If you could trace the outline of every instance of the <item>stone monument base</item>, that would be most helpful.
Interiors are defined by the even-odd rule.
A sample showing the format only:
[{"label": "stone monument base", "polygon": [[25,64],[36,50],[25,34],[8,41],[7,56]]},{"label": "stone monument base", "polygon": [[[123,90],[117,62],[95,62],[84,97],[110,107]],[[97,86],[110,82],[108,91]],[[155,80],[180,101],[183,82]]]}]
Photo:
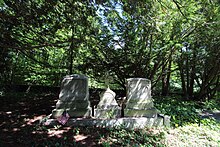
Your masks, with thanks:
[{"label": "stone monument base", "polygon": [[94,109],[94,117],[97,118],[103,118],[101,119],[105,118],[103,119],[114,118],[119,118],[121,115],[121,109],[120,109],[116,107],[117,108],[107,109],[97,109],[99,108]]},{"label": "stone monument base", "polygon": [[146,117],[150,118],[153,117],[157,117],[158,111],[156,108],[144,109],[129,109],[125,108],[124,111],[124,116],[127,117]]},{"label": "stone monument base", "polygon": [[60,109],[54,109],[52,112],[52,117],[55,118],[56,118],[62,115],[65,110],[69,115],[71,118],[77,118],[81,117],[85,118],[89,118],[91,115],[92,110],[89,108],[86,109],[79,109],[75,110],[67,109],[68,110]]},{"label": "stone monument base", "polygon": [[[117,128],[136,129],[143,129],[147,127],[160,127],[164,126],[166,127],[170,127],[170,117],[165,115],[157,115],[159,116],[152,118],[142,117],[136,118],[138,117],[126,117],[120,118],[106,119],[80,118],[73,118],[69,119],[65,125],[65,126],[84,127],[94,127],[113,128]],[[41,123],[44,125],[50,126],[53,125],[57,125],[59,124],[57,120],[55,119],[48,119],[44,122]]]}]

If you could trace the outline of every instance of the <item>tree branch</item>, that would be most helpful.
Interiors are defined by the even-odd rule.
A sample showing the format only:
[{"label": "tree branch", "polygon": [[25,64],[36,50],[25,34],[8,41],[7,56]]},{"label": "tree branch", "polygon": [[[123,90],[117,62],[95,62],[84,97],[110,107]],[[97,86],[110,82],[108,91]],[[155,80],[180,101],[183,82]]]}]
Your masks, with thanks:
[{"label": "tree branch", "polygon": [[183,13],[180,6],[176,0],[171,0],[174,2],[181,14],[183,16],[188,20],[187,18]]}]

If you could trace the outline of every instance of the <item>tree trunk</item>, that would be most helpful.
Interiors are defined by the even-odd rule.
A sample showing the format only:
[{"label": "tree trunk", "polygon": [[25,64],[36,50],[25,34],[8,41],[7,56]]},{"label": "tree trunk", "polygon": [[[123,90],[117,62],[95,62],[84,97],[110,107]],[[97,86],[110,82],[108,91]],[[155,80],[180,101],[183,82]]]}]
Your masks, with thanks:
[{"label": "tree trunk", "polygon": [[74,43],[71,43],[70,48],[70,59],[69,72],[70,76],[73,72],[73,45],[72,44]]},{"label": "tree trunk", "polygon": [[181,49],[181,54],[180,59],[178,65],[179,70],[180,72],[180,76],[182,88],[182,94],[183,98],[187,97],[187,92],[185,80],[184,70],[185,66],[184,68],[184,62],[183,53]]},{"label": "tree trunk", "polygon": [[193,99],[194,95],[194,89],[193,91],[195,80],[195,73],[196,59],[196,54],[194,49],[193,51],[193,56],[191,64],[191,65],[190,69],[191,67],[190,74],[190,79],[189,86],[188,90],[189,98]]},{"label": "tree trunk", "polygon": [[169,93],[170,79],[171,70],[171,66],[172,60],[170,60],[168,66],[167,71],[166,69],[166,73],[162,78],[162,94],[163,96],[167,96]]},{"label": "tree trunk", "polygon": [[69,73],[70,75],[73,74],[73,64],[74,56],[73,58],[74,44],[74,27],[72,27],[72,33],[71,40],[71,44],[69,50],[70,54],[69,55],[70,62],[69,60],[70,63],[69,64]]}]

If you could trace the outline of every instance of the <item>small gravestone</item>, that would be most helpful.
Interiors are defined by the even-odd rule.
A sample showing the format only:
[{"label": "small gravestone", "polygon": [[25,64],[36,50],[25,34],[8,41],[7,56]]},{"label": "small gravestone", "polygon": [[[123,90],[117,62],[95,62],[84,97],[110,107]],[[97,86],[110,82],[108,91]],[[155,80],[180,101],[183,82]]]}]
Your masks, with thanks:
[{"label": "small gravestone", "polygon": [[97,118],[116,118],[120,116],[120,109],[116,100],[115,99],[116,93],[114,92],[109,88],[107,88],[107,90],[103,93],[102,94],[100,101],[97,106],[97,107],[94,112],[94,117]]},{"label": "small gravestone", "polygon": [[55,108],[52,112],[52,116],[55,118],[58,118],[64,114],[64,113],[69,115],[70,118],[86,117],[90,117],[91,115],[91,110],[89,98],[88,78],[86,76],[82,75],[75,74],[73,75],[68,75],[63,78],[61,85],[61,90],[59,95],[59,99],[57,103],[56,104],[56,110]]},{"label": "small gravestone", "polygon": [[127,94],[126,92],[127,101],[126,106],[124,110],[124,116],[127,117],[147,117],[151,118],[153,117],[157,117],[157,109],[154,107],[153,100],[151,97],[151,84],[150,80],[143,78],[129,78],[131,79],[127,79]]}]

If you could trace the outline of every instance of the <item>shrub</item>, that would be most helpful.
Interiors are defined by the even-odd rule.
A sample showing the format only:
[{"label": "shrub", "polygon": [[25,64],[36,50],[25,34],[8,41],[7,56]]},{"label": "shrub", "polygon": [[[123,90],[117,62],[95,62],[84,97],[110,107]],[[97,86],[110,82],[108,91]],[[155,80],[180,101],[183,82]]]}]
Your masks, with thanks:
[{"label": "shrub", "polygon": [[162,97],[156,97],[155,100],[155,105],[161,112],[162,113],[171,116],[171,125],[176,126],[174,127],[181,126],[191,123],[198,123],[200,119],[198,112],[196,108],[198,107],[196,103],[195,102],[185,101],[180,100],[180,98],[176,97],[166,97],[160,98]]}]

